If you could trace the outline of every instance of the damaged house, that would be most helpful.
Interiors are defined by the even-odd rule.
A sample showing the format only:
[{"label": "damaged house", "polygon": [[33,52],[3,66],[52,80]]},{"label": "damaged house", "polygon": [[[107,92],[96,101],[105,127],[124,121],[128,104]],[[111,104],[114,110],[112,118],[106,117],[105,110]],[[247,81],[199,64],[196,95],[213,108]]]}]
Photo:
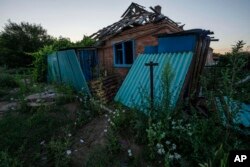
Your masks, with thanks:
[{"label": "damaged house", "polygon": [[108,73],[118,73],[122,76],[125,77],[129,69],[134,62],[136,58],[140,53],[144,53],[145,46],[152,45],[157,45],[158,43],[156,35],[162,33],[173,33],[183,31],[183,26],[180,25],[161,13],[161,6],[150,7],[151,11],[147,11],[144,7],[139,5],[133,2],[128,8],[122,15],[120,20],[106,27],[105,27],[92,35],[90,36],[98,41],[97,51],[99,59],[100,67]]},{"label": "damaged house", "polygon": [[[173,70],[176,74],[174,80],[175,84],[172,88],[175,92],[173,103],[177,103],[178,100],[187,98],[193,92],[199,93],[199,84],[198,79],[205,64],[211,39],[210,35],[214,33],[210,31],[198,29],[184,31],[183,26],[167,17],[161,13],[161,6],[150,7],[150,12],[142,6],[135,3],[131,3],[127,10],[123,13],[120,20],[98,31],[90,36],[97,41],[96,46],[89,48],[76,48],[58,51],[48,56],[48,80],[72,85],[76,90],[86,92],[84,93],[95,95],[105,102],[110,101],[114,99],[131,108],[131,101],[134,101],[136,106],[141,101],[139,94],[139,87],[149,91],[149,68],[144,66],[151,61],[160,65],[155,67],[157,71],[154,79],[156,83],[155,87],[156,95],[162,91],[158,89],[160,82],[159,78],[163,71],[166,64],[170,63]],[[96,80],[96,76],[101,76],[105,76]]]}]

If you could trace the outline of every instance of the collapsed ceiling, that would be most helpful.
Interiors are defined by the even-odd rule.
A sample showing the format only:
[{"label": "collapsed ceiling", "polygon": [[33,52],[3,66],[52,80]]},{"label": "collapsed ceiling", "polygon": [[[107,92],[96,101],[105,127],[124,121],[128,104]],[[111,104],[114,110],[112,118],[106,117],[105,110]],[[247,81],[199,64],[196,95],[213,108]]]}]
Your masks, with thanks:
[{"label": "collapsed ceiling", "polygon": [[115,35],[124,30],[124,29],[131,28],[138,26],[143,25],[150,23],[157,23],[161,21],[164,21],[176,27],[178,27],[182,29],[184,25],[180,26],[178,25],[181,23],[177,23],[162,14],[161,13],[161,6],[155,6],[155,8],[149,7],[153,11],[151,12],[147,11],[144,7],[133,2],[123,14],[121,17],[123,18],[117,22],[113,23],[113,24],[103,28],[90,36],[92,38],[98,40],[104,40],[108,39],[105,37],[110,37]]}]

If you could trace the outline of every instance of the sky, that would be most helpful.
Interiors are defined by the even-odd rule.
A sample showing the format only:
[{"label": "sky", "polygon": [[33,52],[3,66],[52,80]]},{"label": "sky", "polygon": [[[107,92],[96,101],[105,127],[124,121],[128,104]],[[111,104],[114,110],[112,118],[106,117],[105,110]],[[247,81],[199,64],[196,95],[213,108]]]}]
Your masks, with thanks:
[{"label": "sky", "polygon": [[229,51],[234,44],[239,40],[243,40],[246,44],[244,49],[250,51],[250,0],[133,0],[135,1],[127,0],[0,0],[0,31],[3,31],[3,27],[7,23],[9,18],[13,22],[19,23],[23,21],[31,23],[41,24],[43,28],[45,28],[50,35],[57,37],[61,36],[70,38],[73,41],[77,41],[82,39],[83,35],[89,35],[108,25],[112,24],[120,19],[123,13],[132,2],[134,2],[146,7],[147,11],[151,7],[158,5],[162,6],[162,13],[177,22],[185,23],[184,30],[198,28],[211,30],[215,33],[214,37],[220,41],[218,42],[212,42],[211,45],[215,52],[222,53]]}]

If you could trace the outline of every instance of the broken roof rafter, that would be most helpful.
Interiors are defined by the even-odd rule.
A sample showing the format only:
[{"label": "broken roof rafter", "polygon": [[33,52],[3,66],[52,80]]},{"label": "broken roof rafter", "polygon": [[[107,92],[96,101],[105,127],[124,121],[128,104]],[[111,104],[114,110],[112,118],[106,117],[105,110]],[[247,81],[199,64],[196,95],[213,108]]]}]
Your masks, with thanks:
[{"label": "broken roof rafter", "polygon": [[155,10],[151,7],[152,12],[147,11],[144,7],[135,3],[131,3],[131,4],[128,8],[122,15],[122,19],[117,22],[102,29],[91,35],[90,37],[95,39],[98,40],[106,40],[111,37],[119,33],[125,29],[130,28],[137,26],[144,25],[150,23],[157,23],[163,20],[177,28],[178,28],[183,31],[183,27],[179,26],[178,23],[175,22],[166,16],[163,15],[156,10]]}]

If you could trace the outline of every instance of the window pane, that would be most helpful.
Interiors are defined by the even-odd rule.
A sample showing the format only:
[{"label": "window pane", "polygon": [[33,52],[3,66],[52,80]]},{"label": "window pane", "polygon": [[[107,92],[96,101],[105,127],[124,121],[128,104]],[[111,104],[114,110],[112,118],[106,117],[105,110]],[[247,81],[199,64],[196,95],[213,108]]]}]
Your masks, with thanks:
[{"label": "window pane", "polygon": [[124,42],[125,54],[125,64],[132,64],[133,62],[133,42],[131,41],[126,41],[128,42]]},{"label": "window pane", "polygon": [[116,44],[115,47],[115,64],[123,64],[123,57],[122,48],[122,44]]}]

